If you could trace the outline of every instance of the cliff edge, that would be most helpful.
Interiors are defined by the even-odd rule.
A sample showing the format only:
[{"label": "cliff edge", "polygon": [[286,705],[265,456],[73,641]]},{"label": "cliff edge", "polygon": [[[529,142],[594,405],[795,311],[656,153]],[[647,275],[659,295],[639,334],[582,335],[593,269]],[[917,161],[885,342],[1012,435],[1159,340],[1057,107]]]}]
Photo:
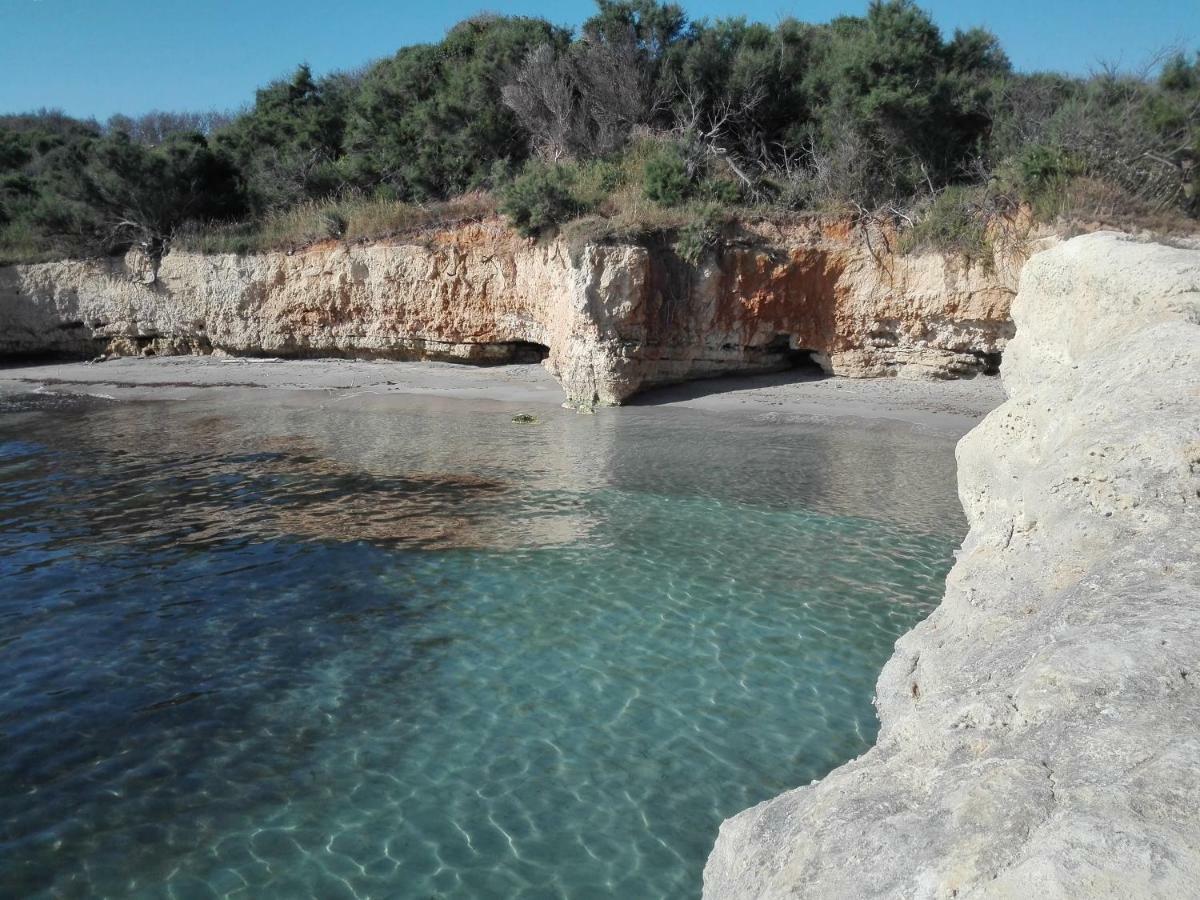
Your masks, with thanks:
[{"label": "cliff edge", "polygon": [[1012,330],[1008,313],[1023,250],[972,263],[943,253],[894,253],[895,235],[835,220],[786,225],[750,224],[695,263],[683,260],[664,236],[638,243],[592,243],[573,249],[563,237],[538,241],[522,238],[499,220],[484,220],[385,243],[316,245],[293,253],[211,255],[174,251],[156,263],[135,252],[122,259],[78,260],[0,268],[0,356],[209,353],[291,357],[339,356],[495,363],[544,360],[574,406],[615,405],[647,387],[722,374],[776,371],[809,360],[838,375],[950,378],[992,370]]},{"label": "cliff edge", "polygon": [[1013,308],[1017,334],[1005,353],[1002,373],[1009,399],[959,443],[959,493],[971,527],[936,612],[899,641],[879,680],[876,703],[882,727],[875,748],[814,784],[771,799],[724,822],[705,871],[704,897],[936,898],[1051,897],[1121,898],[1195,896],[1200,884],[1200,409],[1200,254],[1103,233],[1079,237],[1035,257],[1025,267]]}]

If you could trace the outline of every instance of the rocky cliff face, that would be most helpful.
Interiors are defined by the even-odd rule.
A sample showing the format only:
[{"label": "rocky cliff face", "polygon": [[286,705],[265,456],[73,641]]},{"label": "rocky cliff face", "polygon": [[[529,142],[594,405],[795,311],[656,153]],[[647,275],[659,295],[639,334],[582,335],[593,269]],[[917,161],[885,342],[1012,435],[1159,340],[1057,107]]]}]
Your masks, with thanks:
[{"label": "rocky cliff face", "polygon": [[1005,353],[1002,373],[1010,399],[959,443],[959,490],[971,527],[937,611],[899,642],[877,685],[877,705],[882,727],[876,747],[818,782],[766,802],[725,822],[705,872],[705,897],[934,898],[1051,897],[1194,897],[1200,882],[1200,539],[1200,253],[1099,234],[1075,239],[1029,261],[1013,309],[1018,332]]},{"label": "rocky cliff face", "polygon": [[169,253],[157,266],[134,253],[122,260],[75,261],[0,268],[0,355],[223,352],[249,355],[427,358],[494,363],[544,357],[573,404],[617,404],[647,386],[733,372],[779,370],[806,353],[831,373],[849,376],[957,377],[992,368],[1011,332],[1008,311],[1021,259],[1002,257],[987,267],[936,254],[901,256],[890,251],[887,233],[868,234],[839,222],[791,226],[746,226],[735,239],[694,267],[681,260],[668,245],[594,244],[572,251],[562,239],[538,243],[520,238],[496,220],[421,235],[420,240],[364,245],[323,244],[300,252],[246,256]]}]

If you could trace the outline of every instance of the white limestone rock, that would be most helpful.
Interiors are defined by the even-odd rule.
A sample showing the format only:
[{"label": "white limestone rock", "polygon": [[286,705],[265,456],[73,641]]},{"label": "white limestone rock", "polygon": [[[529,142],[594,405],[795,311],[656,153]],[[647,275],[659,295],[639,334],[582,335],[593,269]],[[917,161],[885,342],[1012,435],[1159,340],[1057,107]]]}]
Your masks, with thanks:
[{"label": "white limestone rock", "polygon": [[1006,352],[1002,372],[1009,399],[958,444],[959,490],[971,527],[936,612],[899,641],[876,687],[881,730],[876,747],[814,784],[769,800],[724,822],[705,871],[705,898],[1120,898],[1196,896],[1200,889],[1200,422],[1200,252],[1144,243],[1109,233],[1078,237],[1030,260],[1012,309],[1018,332]]}]

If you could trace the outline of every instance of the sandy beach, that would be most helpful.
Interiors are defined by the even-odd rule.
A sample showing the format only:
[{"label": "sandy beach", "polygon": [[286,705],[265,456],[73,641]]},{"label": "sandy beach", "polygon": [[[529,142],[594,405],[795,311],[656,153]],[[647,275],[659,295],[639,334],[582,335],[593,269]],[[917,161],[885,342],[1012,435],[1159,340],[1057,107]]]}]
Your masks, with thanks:
[{"label": "sandy beach", "polygon": [[[283,360],[184,356],[149,358],[122,358],[100,363],[70,362],[0,367],[0,393],[47,391],[96,396],[114,400],[144,400],[201,399],[208,390],[236,388],[260,391],[321,391],[338,403],[397,394],[500,402],[534,407],[562,405],[563,395],[558,383],[539,365],[483,367],[427,362],[379,362],[335,359]],[[686,408],[715,414],[751,417],[758,421],[849,418],[902,423],[946,434],[963,434],[1005,399],[999,378],[983,377],[970,380],[928,382],[899,379],[862,380],[820,377],[801,370],[770,375],[723,377],[651,390],[634,399],[632,406]]]}]

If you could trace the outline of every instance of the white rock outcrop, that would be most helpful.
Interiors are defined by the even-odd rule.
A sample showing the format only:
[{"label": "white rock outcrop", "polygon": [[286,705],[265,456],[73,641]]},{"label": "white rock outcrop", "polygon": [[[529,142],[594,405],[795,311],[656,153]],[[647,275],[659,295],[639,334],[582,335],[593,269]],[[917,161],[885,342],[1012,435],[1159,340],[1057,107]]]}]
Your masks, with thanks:
[{"label": "white rock outcrop", "polygon": [[1200,252],[1138,242],[1112,233],[1075,238],[1029,261],[1012,311],[1018,329],[1005,354],[1002,373],[1009,399],[959,443],[959,494],[971,526],[938,609],[899,641],[878,682],[876,703],[882,727],[875,748],[815,783],[763,803],[724,822],[705,871],[705,898],[1120,898],[1200,896],[1200,345]]},{"label": "white rock outcrop", "polygon": [[238,355],[430,358],[489,363],[543,356],[574,405],[617,404],[645,387],[719,374],[779,370],[805,350],[833,374],[852,376],[958,377],[991,368],[1012,331],[1007,309],[1015,290],[1021,252],[973,264],[937,253],[904,256],[887,250],[895,236],[834,221],[782,227],[749,226],[697,266],[683,262],[665,239],[643,245],[600,243],[572,249],[562,238],[539,242],[521,238],[496,219],[423,233],[408,240],[355,245],[328,243],[297,251],[244,256],[171,252],[156,266],[135,252],[122,260],[68,261],[0,268],[0,357],[42,354],[228,353]]}]

